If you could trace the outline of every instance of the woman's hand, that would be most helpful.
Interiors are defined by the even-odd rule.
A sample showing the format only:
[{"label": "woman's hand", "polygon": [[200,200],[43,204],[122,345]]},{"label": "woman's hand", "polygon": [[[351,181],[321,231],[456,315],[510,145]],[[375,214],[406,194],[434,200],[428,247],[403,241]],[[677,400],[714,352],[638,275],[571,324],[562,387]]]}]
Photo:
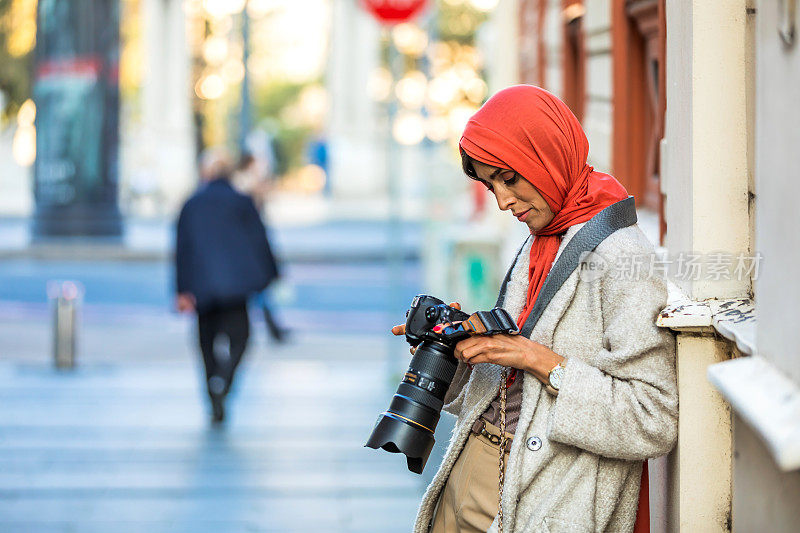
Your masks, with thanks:
[{"label": "woman's hand", "polygon": [[489,336],[476,335],[463,340],[456,345],[454,353],[455,357],[471,365],[479,363],[490,363],[526,371],[532,374],[544,383],[548,384],[549,372],[559,363],[565,359],[545,346],[519,335],[498,334]]}]

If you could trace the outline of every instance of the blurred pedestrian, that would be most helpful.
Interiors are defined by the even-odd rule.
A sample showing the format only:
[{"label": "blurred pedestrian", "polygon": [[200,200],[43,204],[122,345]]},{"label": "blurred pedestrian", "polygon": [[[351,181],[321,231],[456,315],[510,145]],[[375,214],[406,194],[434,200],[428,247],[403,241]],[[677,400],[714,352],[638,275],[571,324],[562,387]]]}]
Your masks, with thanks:
[{"label": "blurred pedestrian", "polygon": [[239,163],[233,177],[232,182],[236,190],[251,197],[259,213],[263,215],[267,200],[272,186],[268,170],[263,161],[258,160],[251,152],[244,152],[241,156]]},{"label": "blurred pedestrian", "polygon": [[247,196],[235,191],[230,182],[233,169],[232,160],[223,148],[211,148],[202,154],[200,174],[204,182],[195,194],[185,203],[178,218],[175,261],[177,298],[176,303],[179,312],[197,312],[199,341],[206,373],[207,385],[213,413],[213,422],[224,421],[224,400],[231,387],[235,371],[244,353],[249,335],[249,322],[246,303],[249,297],[265,288],[278,274],[263,224],[252,200]]},{"label": "blurred pedestrian", "polygon": [[[265,212],[268,197],[272,189],[272,182],[267,162],[261,158],[257,158],[249,152],[244,152],[241,157],[239,164],[233,180],[234,187],[240,192],[251,197],[260,214]],[[279,325],[272,310],[269,289],[265,289],[254,296],[253,303],[259,308],[263,315],[267,329],[268,334],[275,342],[280,343],[286,341],[289,331]],[[277,259],[273,255],[274,269],[278,271]]]}]

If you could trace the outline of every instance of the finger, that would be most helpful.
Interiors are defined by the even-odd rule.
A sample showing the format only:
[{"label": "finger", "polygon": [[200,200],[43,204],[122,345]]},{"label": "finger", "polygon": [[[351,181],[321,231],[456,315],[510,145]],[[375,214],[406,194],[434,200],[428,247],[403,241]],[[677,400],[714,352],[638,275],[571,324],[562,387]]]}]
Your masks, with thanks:
[{"label": "finger", "polygon": [[471,348],[481,344],[481,343],[484,338],[479,336],[472,336],[458,342],[456,345],[457,349],[462,351],[468,348]]},{"label": "finger", "polygon": [[462,323],[462,321],[457,321],[453,322],[450,322],[442,323],[435,325],[432,329],[433,332],[437,333],[437,334],[442,332],[446,327],[450,326],[454,326]]},{"label": "finger", "polygon": [[401,325],[396,325],[392,327],[391,332],[395,335],[397,336],[406,334],[405,333],[405,325],[403,324],[399,324]]},{"label": "finger", "polygon": [[473,366],[477,364],[484,363],[496,363],[485,354],[476,354],[470,358],[468,362],[464,361],[468,364]]},{"label": "finger", "polygon": [[461,306],[460,303],[456,302],[453,302],[448,305],[458,310],[461,310]]},{"label": "finger", "polygon": [[471,347],[470,347],[460,350],[461,357],[459,358],[464,362],[473,364],[472,358],[476,356],[477,352]]},{"label": "finger", "polygon": [[414,355],[417,349],[417,347],[415,346],[410,348],[410,352],[413,356]]},{"label": "finger", "polygon": [[[477,338],[477,342],[469,343],[461,347],[462,361],[472,364],[476,364],[479,362],[493,362],[493,358],[491,356],[492,349],[486,342],[486,338]],[[475,339],[474,337],[460,342],[464,342]]]}]

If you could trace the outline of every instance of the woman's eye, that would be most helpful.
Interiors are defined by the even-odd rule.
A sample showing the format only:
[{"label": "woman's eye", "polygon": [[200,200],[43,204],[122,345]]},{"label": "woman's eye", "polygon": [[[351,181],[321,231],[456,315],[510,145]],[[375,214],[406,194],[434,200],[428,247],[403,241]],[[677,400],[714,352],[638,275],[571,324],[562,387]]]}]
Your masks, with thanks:
[{"label": "woman's eye", "polygon": [[514,173],[509,179],[505,179],[504,182],[505,185],[508,186],[514,185],[518,180],[518,174]]}]

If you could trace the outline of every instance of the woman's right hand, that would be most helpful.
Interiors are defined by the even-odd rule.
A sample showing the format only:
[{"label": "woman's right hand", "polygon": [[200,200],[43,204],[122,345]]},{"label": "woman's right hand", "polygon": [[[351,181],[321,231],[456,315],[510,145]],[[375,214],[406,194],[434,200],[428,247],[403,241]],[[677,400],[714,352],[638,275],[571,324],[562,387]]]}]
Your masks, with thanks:
[{"label": "woman's right hand", "polygon": [[[405,324],[399,324],[391,327],[391,332],[396,336],[405,335]],[[461,311],[461,306],[459,302],[454,302],[447,305]],[[410,351],[413,355],[416,351],[416,347],[411,347]],[[445,324],[441,324],[442,327],[449,325],[449,323]]]}]

